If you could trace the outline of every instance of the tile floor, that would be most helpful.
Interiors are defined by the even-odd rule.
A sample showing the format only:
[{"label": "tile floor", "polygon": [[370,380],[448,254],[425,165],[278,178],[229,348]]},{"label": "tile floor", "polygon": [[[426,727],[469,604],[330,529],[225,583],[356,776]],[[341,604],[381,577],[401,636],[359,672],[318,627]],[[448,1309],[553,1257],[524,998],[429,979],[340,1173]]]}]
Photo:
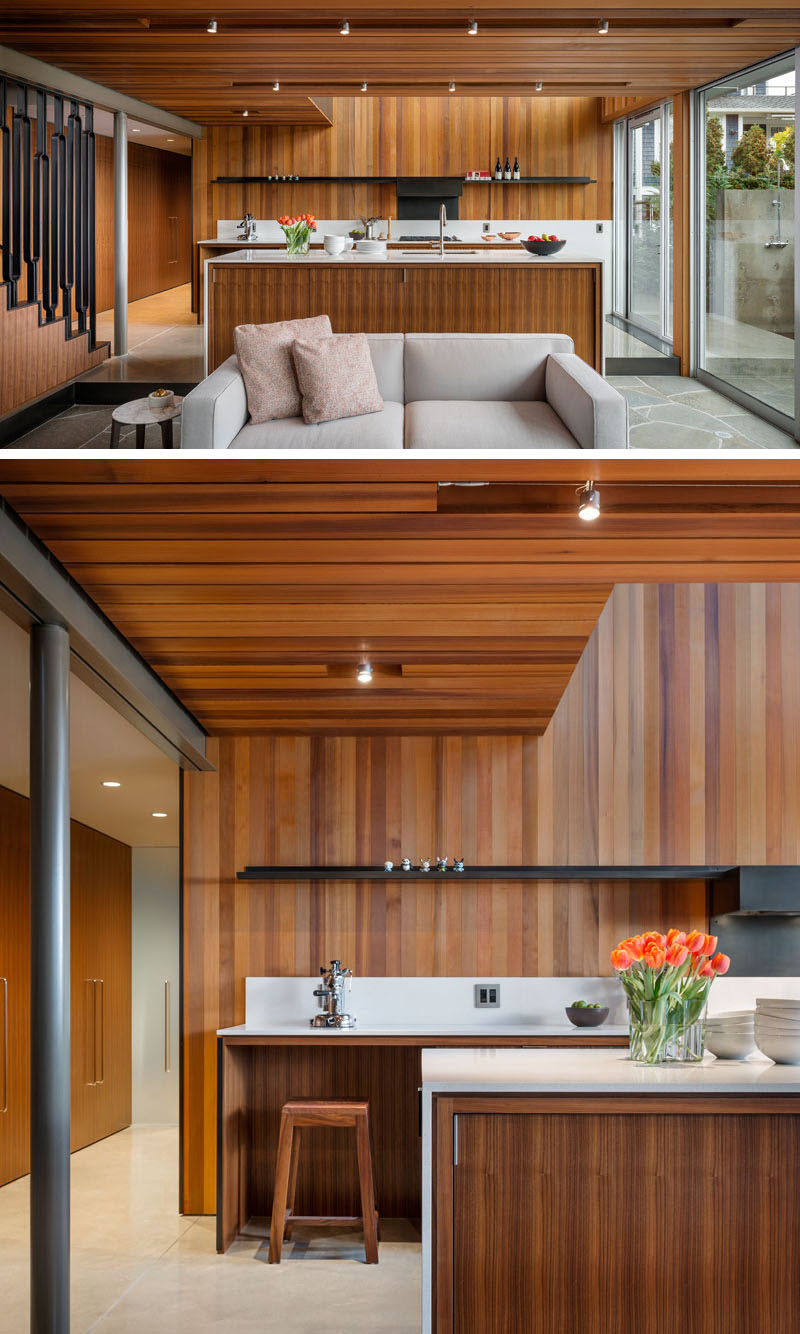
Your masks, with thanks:
[{"label": "tile floor", "polygon": [[682,449],[697,450],[716,449],[747,450],[798,449],[798,444],[792,437],[720,394],[687,377],[657,376],[611,376],[608,381],[627,397],[630,413],[630,448],[635,449]]},{"label": "tile floor", "polygon": [[[215,1254],[215,1220],[208,1217],[182,1217],[177,1214],[178,1134],[174,1127],[134,1127],[72,1155],[72,1334],[207,1334],[233,1330],[238,1334],[314,1334],[336,1327],[353,1334],[419,1334],[420,1248],[417,1229],[401,1221],[383,1224],[379,1266],[367,1266],[352,1233],[315,1238],[309,1229],[299,1229],[280,1266],[267,1265],[263,1231],[238,1240],[224,1257]],[[0,1188],[0,1326],[5,1334],[26,1334],[28,1329],[28,1177]]]}]

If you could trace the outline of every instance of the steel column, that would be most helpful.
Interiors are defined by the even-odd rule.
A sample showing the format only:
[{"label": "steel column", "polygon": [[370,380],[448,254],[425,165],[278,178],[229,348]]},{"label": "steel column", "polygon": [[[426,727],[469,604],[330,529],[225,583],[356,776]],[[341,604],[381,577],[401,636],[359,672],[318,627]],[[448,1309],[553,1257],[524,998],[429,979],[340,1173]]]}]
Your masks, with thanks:
[{"label": "steel column", "polygon": [[127,116],[125,112],[117,111],[114,117],[114,356],[126,355],[128,348],[128,191]]},{"label": "steel column", "polygon": [[31,633],[30,754],[31,872],[31,1061],[30,1334],[68,1334],[70,1323],[70,944],[69,635],[65,627],[53,623],[34,626]]}]

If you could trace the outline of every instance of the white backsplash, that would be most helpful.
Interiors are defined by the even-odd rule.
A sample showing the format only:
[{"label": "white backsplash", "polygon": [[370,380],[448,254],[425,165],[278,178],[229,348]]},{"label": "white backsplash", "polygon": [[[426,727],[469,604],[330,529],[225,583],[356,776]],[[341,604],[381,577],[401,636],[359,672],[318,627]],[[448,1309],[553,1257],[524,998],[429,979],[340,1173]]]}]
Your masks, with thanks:
[{"label": "white backsplash", "polygon": [[[453,1028],[468,1028],[475,1031],[517,1025],[566,1024],[565,1007],[578,998],[610,1006],[608,1024],[626,1024],[625,998],[615,977],[555,977],[513,978],[494,975],[487,977],[354,977],[345,1007],[355,1015],[360,1025],[372,1028],[408,1028],[447,1031]],[[319,982],[318,977],[246,978],[246,1023],[249,1028],[301,1025],[317,1011],[312,992]],[[747,978],[726,976],[716,979],[711,989],[709,1009],[712,1013],[734,1009],[753,1008],[757,995],[800,999],[800,978]],[[498,983],[502,1005],[492,1009],[478,1009],[474,1004],[475,983]]]}]

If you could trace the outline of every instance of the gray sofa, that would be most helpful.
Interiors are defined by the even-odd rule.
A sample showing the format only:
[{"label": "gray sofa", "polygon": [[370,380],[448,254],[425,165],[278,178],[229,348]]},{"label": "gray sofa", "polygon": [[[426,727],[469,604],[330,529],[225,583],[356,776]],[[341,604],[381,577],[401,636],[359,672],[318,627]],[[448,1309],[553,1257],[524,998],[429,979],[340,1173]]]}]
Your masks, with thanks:
[{"label": "gray sofa", "polygon": [[574,353],[572,340],[565,335],[521,334],[375,334],[367,337],[384,408],[381,412],[309,426],[300,417],[255,424],[249,421],[245,386],[233,355],[184,398],[181,443],[183,449],[292,450],[403,450],[623,449],[627,447],[627,407],[625,399]]}]

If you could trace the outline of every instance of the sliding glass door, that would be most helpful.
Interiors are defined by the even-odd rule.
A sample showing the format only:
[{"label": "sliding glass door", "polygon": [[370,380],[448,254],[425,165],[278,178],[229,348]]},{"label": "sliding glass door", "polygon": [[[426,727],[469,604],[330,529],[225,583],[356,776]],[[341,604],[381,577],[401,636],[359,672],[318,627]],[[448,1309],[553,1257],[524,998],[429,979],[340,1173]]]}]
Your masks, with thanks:
[{"label": "sliding glass door", "polygon": [[791,431],[795,420],[795,72],[793,55],[713,84],[699,94],[698,141],[700,207],[697,214],[699,248],[698,279],[700,288],[697,359],[699,376]]},{"label": "sliding glass door", "polygon": [[627,121],[627,182],[628,204],[627,270],[627,318],[633,324],[669,342],[672,335],[672,105],[666,104],[653,111]]}]

